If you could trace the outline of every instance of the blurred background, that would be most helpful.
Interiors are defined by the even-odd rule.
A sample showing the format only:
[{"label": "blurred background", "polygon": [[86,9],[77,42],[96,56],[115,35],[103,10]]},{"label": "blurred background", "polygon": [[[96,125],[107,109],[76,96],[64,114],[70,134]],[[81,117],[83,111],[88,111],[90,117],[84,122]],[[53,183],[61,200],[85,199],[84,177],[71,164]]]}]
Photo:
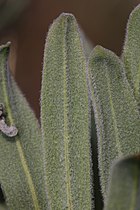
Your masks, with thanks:
[{"label": "blurred background", "polygon": [[11,41],[11,48],[9,61],[11,70],[17,82],[28,101],[35,112],[37,117],[39,118],[39,102],[41,83],[41,76],[43,60],[43,54],[46,35],[50,25],[55,18],[62,12],[68,12],[72,13],[76,16],[77,20],[84,32],[86,36],[94,46],[98,44],[112,50],[120,56],[125,35],[125,31],[128,17],[133,8],[140,3],[140,0],[65,0],[0,0],[0,43],[2,44],[7,41]]}]

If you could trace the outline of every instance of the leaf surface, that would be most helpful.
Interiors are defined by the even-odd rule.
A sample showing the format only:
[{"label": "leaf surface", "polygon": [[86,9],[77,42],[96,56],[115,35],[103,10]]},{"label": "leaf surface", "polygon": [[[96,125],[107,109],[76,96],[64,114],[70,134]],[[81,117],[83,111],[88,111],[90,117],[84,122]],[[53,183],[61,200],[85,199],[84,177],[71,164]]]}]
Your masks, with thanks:
[{"label": "leaf surface", "polygon": [[41,120],[42,132],[44,143],[46,170],[46,182],[48,191],[48,195],[50,203],[50,209],[58,209],[79,210],[84,209],[88,210],[92,208],[91,195],[91,160],[90,155],[89,116],[88,90],[87,86],[86,69],[86,61],[83,53],[79,35],[78,27],[74,17],[69,14],[62,14],[55,20],[50,29],[48,35],[45,48],[43,78],[41,96]]},{"label": "leaf surface", "polygon": [[39,126],[37,121],[33,113],[28,104],[15,83],[12,77],[8,68],[8,60],[9,48],[5,46],[0,49],[0,102],[4,105],[5,109],[5,113],[6,122],[8,126],[15,125],[18,130],[18,134],[14,137],[7,137],[4,133],[0,132],[0,183],[5,196],[7,206],[10,210],[15,209],[21,210],[23,209],[38,210],[47,209],[47,201],[46,194],[44,186],[44,178],[43,174],[44,166],[43,168],[42,147],[41,134]]},{"label": "leaf surface", "polygon": [[140,159],[136,157],[132,157],[125,159],[118,162],[113,168],[111,179],[109,186],[109,191],[107,200],[105,203],[105,210],[136,210],[140,209]]},{"label": "leaf surface", "polygon": [[140,109],[140,5],[133,10],[129,18],[128,22],[126,35],[123,53],[122,57],[125,65],[127,77],[134,92],[135,100],[136,98],[139,107]]},{"label": "leaf surface", "polygon": [[113,160],[121,156],[133,154],[140,152],[140,123],[139,114],[136,102],[133,95],[132,90],[129,85],[124,72],[125,72],[124,67],[122,63],[116,55],[110,51],[99,46],[96,47],[91,56],[89,62],[89,80],[90,92],[94,110],[95,114],[95,119],[97,130],[98,139],[99,161],[99,166],[101,179],[102,191],[105,198],[109,174],[110,174],[110,168],[112,164]]}]

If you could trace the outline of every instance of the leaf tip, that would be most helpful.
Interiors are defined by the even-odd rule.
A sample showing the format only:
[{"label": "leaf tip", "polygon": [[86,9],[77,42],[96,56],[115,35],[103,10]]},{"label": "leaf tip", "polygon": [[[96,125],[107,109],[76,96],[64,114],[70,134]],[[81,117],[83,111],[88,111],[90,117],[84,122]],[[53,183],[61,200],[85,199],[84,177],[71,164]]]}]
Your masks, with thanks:
[{"label": "leaf tip", "polygon": [[57,19],[61,19],[75,21],[76,20],[74,15],[70,13],[66,13],[64,12],[62,13],[61,13]]},{"label": "leaf tip", "polygon": [[138,4],[132,11],[130,14],[129,19],[130,19],[134,16],[138,14],[140,14],[140,4]]}]

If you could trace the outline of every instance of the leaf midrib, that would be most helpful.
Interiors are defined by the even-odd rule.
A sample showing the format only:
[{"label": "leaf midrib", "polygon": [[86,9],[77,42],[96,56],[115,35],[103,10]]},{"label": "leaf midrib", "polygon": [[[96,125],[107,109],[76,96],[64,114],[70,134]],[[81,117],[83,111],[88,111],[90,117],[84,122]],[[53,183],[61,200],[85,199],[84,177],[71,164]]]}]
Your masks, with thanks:
[{"label": "leaf midrib", "polygon": [[109,74],[106,70],[107,85],[107,90],[108,90],[110,106],[112,114],[111,116],[112,116],[114,131],[115,138],[117,147],[118,148],[118,152],[119,156],[122,155],[120,142],[119,139],[119,133],[117,125],[116,115],[114,107],[112,97],[111,90],[110,81]]},{"label": "leaf midrib", "polygon": [[71,210],[73,209],[72,203],[71,190],[70,172],[69,157],[68,141],[69,141],[68,124],[68,114],[67,116],[68,110],[68,102],[67,85],[67,71],[68,67],[67,60],[67,53],[68,55],[67,48],[67,42],[68,24],[68,16],[65,21],[66,26],[65,29],[64,46],[64,59],[63,76],[64,76],[63,80],[64,84],[63,82],[64,92],[63,91],[64,102],[64,146],[65,160],[66,178],[67,195],[67,199],[68,209]]},{"label": "leaf midrib", "polygon": [[[18,154],[19,152],[19,155],[22,165],[27,181],[31,194],[35,210],[41,210],[39,206],[39,204],[35,189],[33,182],[28,166],[25,156],[23,151],[22,146],[20,142],[20,138],[16,136],[15,138]],[[7,76],[4,71],[6,67],[4,65],[2,69],[2,81],[3,93],[5,102],[4,104],[6,108],[8,114],[7,119],[8,117],[9,122],[11,125],[14,124],[14,119],[13,117],[11,108],[10,103],[8,96],[8,92],[6,83],[5,78],[7,78]]]}]

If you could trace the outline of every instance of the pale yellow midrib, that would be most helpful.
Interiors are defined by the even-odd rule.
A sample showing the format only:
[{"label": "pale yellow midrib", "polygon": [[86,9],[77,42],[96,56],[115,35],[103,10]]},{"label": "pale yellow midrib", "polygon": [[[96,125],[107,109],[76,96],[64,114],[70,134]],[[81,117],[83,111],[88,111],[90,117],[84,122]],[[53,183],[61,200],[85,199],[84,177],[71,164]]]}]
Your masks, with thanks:
[{"label": "pale yellow midrib", "polygon": [[[18,137],[16,137],[16,144],[19,155],[23,168],[24,172],[26,176],[30,191],[31,191],[32,198],[35,209],[36,210],[40,210],[39,204],[35,190],[33,182],[31,176],[28,166],[26,159],[24,155],[24,154],[20,141]],[[2,77],[3,87],[3,91],[5,102],[5,104],[4,104],[6,108],[8,115],[9,122],[12,126],[14,123],[14,119],[13,119],[11,110],[10,105],[9,98],[8,100],[7,88],[5,80],[5,73],[3,69],[4,69],[3,67],[2,72]]]},{"label": "pale yellow midrib", "polygon": [[67,106],[68,108],[67,94],[67,53],[66,49],[67,45],[66,41],[67,31],[67,19],[66,22],[66,32],[65,32],[66,34],[64,38],[65,38],[64,53],[64,61],[63,74],[64,78],[63,79],[64,83],[63,84],[64,90],[63,94],[64,92],[63,98],[64,96],[64,144],[65,160],[66,177],[67,196],[68,208],[68,210],[72,210],[73,208],[72,204],[71,191],[70,172],[69,174],[69,170],[70,171],[69,165],[69,161],[68,144],[69,139],[68,128],[68,119],[67,112],[68,114]]}]

